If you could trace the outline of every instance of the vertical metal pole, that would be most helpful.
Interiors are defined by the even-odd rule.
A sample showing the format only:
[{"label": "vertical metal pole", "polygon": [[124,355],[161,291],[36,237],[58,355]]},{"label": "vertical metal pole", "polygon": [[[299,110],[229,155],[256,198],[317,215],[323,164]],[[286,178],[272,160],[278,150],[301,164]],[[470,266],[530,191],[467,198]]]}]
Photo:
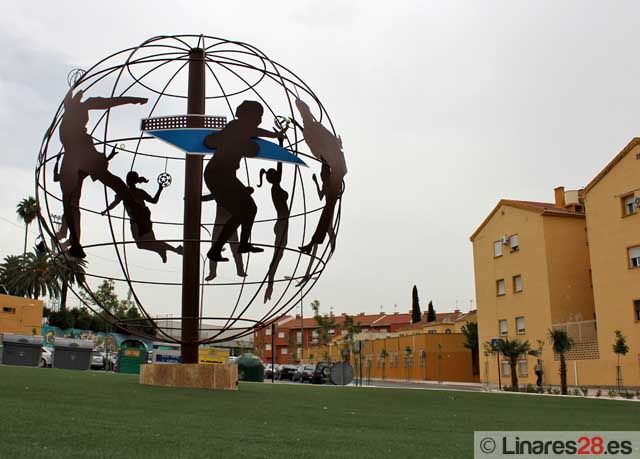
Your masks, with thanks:
[{"label": "vertical metal pole", "polygon": [[272,347],[272,383],[276,382],[275,381],[275,336],[276,328],[275,323],[274,321],[271,325]]},{"label": "vertical metal pole", "polygon": [[501,384],[501,375],[500,358],[499,353],[496,354],[497,360],[498,377],[499,383],[499,387],[500,391],[502,389]]},{"label": "vertical metal pole", "polygon": [[[198,363],[198,349],[199,329],[198,325],[199,309],[199,280],[201,205],[203,166],[202,156],[187,154],[185,162],[184,224],[183,231],[184,247],[182,277],[182,334],[181,363]],[[192,48],[189,53],[188,107],[186,113],[204,115],[205,111],[205,55],[204,50],[197,48]]]},{"label": "vertical metal pole", "polygon": [[301,300],[300,298],[301,316],[301,324],[300,322],[301,328],[301,359],[303,363],[304,361],[304,336],[303,315],[303,299],[302,286],[300,290],[300,294]]}]

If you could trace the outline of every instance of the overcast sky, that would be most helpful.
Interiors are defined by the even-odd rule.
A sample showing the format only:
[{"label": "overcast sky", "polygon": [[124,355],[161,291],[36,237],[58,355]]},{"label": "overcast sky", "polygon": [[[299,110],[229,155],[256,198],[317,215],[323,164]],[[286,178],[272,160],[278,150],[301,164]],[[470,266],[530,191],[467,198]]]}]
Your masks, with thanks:
[{"label": "overcast sky", "polygon": [[[337,251],[310,297],[339,312],[393,312],[395,304],[402,313],[410,307],[411,287],[416,283],[424,307],[431,298],[439,311],[452,310],[457,303],[465,311],[474,297],[473,262],[469,237],[500,198],[552,201],[554,186],[583,187],[640,129],[638,112],[640,64],[637,42],[640,8],[637,2],[556,1],[382,2],[370,1],[222,2],[114,1],[104,2],[65,1],[34,3],[10,2],[0,18],[0,131],[2,179],[0,183],[0,256],[21,252],[23,232],[15,217],[15,204],[34,191],[34,167],[40,141],[66,91],[68,70],[77,67],[87,68],[113,51],[139,44],[150,36],[174,34],[207,34],[251,43],[301,76],[321,98],[343,140],[349,170]],[[154,296],[152,310],[159,314],[179,310]]]}]

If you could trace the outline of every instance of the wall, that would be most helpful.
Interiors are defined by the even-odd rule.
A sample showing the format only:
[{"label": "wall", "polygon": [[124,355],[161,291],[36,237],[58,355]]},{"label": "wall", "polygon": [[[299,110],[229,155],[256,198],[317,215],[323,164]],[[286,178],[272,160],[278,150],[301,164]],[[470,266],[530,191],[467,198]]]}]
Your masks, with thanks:
[{"label": "wall", "polygon": [[612,351],[616,330],[620,330],[626,336],[630,351],[621,361],[625,385],[640,386],[640,323],[634,319],[633,300],[640,299],[640,269],[630,269],[628,264],[627,247],[640,245],[640,213],[626,217],[622,216],[621,196],[635,189],[635,197],[640,196],[640,160],[636,159],[636,155],[640,154],[640,147],[632,143],[626,156],[586,193],[585,199],[590,255],[598,328],[598,338],[600,345],[600,355],[603,365],[600,371],[602,379],[611,385],[615,385],[616,356]]},{"label": "wall", "polygon": [[14,333],[19,334],[32,335],[35,328],[35,334],[40,336],[43,316],[43,301],[27,298],[10,296],[0,294],[0,333]]}]

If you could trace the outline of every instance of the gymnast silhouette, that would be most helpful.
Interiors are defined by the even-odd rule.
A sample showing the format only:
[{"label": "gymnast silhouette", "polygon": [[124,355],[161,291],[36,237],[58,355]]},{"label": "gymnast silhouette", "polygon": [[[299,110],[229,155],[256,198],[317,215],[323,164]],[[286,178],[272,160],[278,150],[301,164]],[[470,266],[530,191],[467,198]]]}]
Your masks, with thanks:
[{"label": "gymnast silhouette", "polygon": [[[105,186],[113,190],[129,207],[132,214],[142,221],[143,210],[134,201],[125,183],[120,178],[108,171],[108,158],[96,150],[91,136],[87,132],[86,125],[89,119],[89,110],[106,110],[123,104],[145,104],[148,99],[135,97],[91,98],[82,101],[83,91],[79,89],[74,96],[72,87],[64,98],[64,112],[59,131],[61,141],[65,151],[59,174],[62,196],[64,215],[64,219],[70,234],[70,245],[69,254],[76,258],[85,258],[85,253],[80,241],[81,237],[80,212],[79,204],[84,180],[88,175],[94,181],[99,181]],[[149,228],[139,228],[146,233]]]},{"label": "gymnast silhouette", "polygon": [[[138,217],[134,217],[128,204],[118,194],[111,203],[101,214],[104,215],[122,202],[130,218],[130,228],[132,236],[135,241],[138,248],[155,252],[159,255],[165,264],[167,260],[167,250],[182,255],[183,251],[183,246],[174,247],[163,241],[157,241],[153,229],[150,211],[145,202],[156,204],[159,200],[163,187],[159,184],[156,194],[152,197],[145,191],[136,186],[140,183],[148,183],[148,179],[144,177],[140,177],[138,173],[134,171],[130,171],[126,177],[127,186],[134,201],[134,204],[144,209],[142,222]],[[149,228],[147,232],[142,232],[139,228]]]},{"label": "gymnast silhouette", "polygon": [[[231,234],[228,241],[236,267],[236,272],[239,277],[246,277],[247,275],[244,269],[242,255],[238,251],[238,239],[237,230]],[[219,205],[216,206],[216,216],[212,233],[212,243],[219,238],[219,236],[226,222],[229,220],[230,216],[229,212]],[[217,261],[209,259],[209,273],[205,280],[210,281],[214,279],[217,275]],[[201,200],[204,202],[214,200],[212,194],[202,196]]]},{"label": "gymnast silhouette", "polygon": [[272,201],[276,210],[277,218],[273,229],[275,236],[273,257],[269,267],[267,288],[265,292],[264,299],[265,303],[271,299],[276,272],[279,264],[283,256],[288,240],[289,209],[287,204],[288,194],[280,185],[282,177],[282,163],[278,161],[277,169],[260,169],[260,178],[258,187],[262,187],[263,176],[266,176],[266,180],[272,185],[271,190]]},{"label": "gymnast silhouette", "polygon": [[302,118],[303,124],[304,139],[313,155],[327,167],[321,174],[323,181],[322,189],[325,199],[325,205],[323,209],[315,231],[309,243],[299,248],[303,253],[310,254],[315,246],[323,243],[327,234],[332,239],[331,250],[335,250],[335,237],[331,236],[331,228],[336,205],[343,190],[343,179],[347,172],[341,139],[333,134],[314,118],[307,104],[300,99],[296,99],[295,103]]},{"label": "gymnast silhouette", "polygon": [[217,204],[227,210],[230,215],[218,237],[213,243],[207,254],[208,258],[217,262],[225,262],[229,260],[222,256],[222,248],[236,230],[241,227],[238,253],[257,253],[265,251],[249,243],[251,232],[257,209],[256,205],[247,188],[236,176],[236,172],[239,168],[241,159],[245,157],[255,157],[259,151],[259,145],[252,139],[259,137],[282,138],[285,131],[273,132],[259,128],[263,113],[263,106],[257,101],[243,101],[237,108],[235,113],[236,119],[227,124],[220,132],[212,134],[206,137],[204,142],[207,147],[216,151],[213,157],[208,163],[204,172],[204,179],[206,184]]}]

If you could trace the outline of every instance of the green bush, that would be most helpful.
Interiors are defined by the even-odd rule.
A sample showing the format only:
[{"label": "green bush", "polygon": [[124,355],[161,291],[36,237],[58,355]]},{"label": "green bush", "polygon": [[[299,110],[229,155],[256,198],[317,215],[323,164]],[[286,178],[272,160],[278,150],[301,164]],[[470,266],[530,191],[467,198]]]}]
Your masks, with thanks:
[{"label": "green bush", "polygon": [[600,397],[602,394],[602,392],[599,388],[596,392],[596,397]]},{"label": "green bush", "polygon": [[525,391],[528,393],[535,393],[537,392],[537,388],[531,384],[527,384]]},{"label": "green bush", "polygon": [[584,396],[588,396],[588,388],[586,386],[582,386],[580,389],[583,395]]},{"label": "green bush", "polygon": [[580,390],[578,388],[574,388],[572,392],[570,393],[575,396],[580,396]]},{"label": "green bush", "polygon": [[558,388],[554,388],[553,387],[552,392],[555,395],[559,395],[561,394],[561,390]]},{"label": "green bush", "polygon": [[612,389],[610,389],[609,388],[608,393],[609,398],[614,398],[618,395],[616,391]]}]

